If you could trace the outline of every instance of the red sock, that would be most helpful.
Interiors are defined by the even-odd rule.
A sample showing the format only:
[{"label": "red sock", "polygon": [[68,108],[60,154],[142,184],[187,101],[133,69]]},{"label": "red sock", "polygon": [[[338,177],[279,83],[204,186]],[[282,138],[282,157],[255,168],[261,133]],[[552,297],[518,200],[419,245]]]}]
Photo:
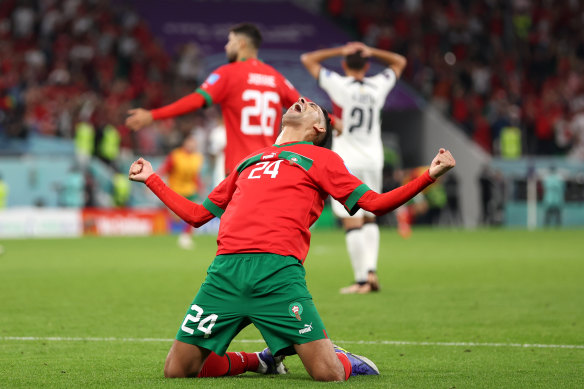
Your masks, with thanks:
[{"label": "red sock", "polygon": [[198,377],[217,377],[229,375],[236,375],[241,374],[247,371],[257,371],[259,363],[258,357],[255,353],[235,352],[227,352],[224,356],[220,356],[213,352],[211,353],[205,362]]},{"label": "red sock", "polygon": [[348,358],[345,354],[341,353],[336,353],[337,356],[344,368],[345,372],[345,380],[348,380],[352,372],[352,367],[350,362]]}]

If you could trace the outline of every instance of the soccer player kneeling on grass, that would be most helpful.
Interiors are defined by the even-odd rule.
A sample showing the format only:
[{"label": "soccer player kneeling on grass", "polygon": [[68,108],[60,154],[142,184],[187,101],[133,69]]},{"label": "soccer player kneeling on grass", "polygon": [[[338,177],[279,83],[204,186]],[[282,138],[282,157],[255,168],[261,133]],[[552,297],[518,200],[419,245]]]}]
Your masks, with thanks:
[{"label": "soccer player kneeling on grass", "polygon": [[[348,171],[342,160],[336,153],[319,146],[325,144],[332,131],[327,112],[317,105],[301,98],[283,116],[282,131],[275,145],[261,149],[245,158],[209,195],[202,205],[191,202],[170,190],[154,172],[149,162],[141,158],[131,165],[129,175],[131,180],[142,182],[182,219],[196,227],[201,226],[216,216],[221,217],[217,255],[208,270],[207,276],[189,308],[167,357],[164,372],[166,377],[187,377],[233,375],[262,366],[261,372],[282,372],[281,358],[285,355],[298,354],[308,373],[317,381],[343,381],[354,375],[380,374],[377,368],[369,359],[352,354],[334,345],[329,338],[306,285],[303,264],[309,248],[310,236],[309,227],[318,219],[329,194],[353,213],[361,208],[379,215],[389,212],[410,199],[454,166],[455,162],[450,152],[440,148],[428,171],[408,184],[387,193],[379,194],[371,190]],[[232,339],[246,326],[252,323],[259,329],[269,348],[258,354],[225,353]]]}]

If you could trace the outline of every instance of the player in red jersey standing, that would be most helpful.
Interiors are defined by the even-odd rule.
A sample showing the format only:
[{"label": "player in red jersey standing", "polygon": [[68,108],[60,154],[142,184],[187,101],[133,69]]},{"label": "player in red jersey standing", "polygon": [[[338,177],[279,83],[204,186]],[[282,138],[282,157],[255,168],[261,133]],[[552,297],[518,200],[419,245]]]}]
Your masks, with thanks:
[{"label": "player in red jersey standing", "polygon": [[318,145],[324,144],[332,131],[327,112],[302,98],[284,114],[282,132],[276,144],[259,150],[245,158],[209,195],[202,205],[190,202],[169,189],[153,171],[149,161],[140,158],[130,167],[129,178],[144,183],[175,213],[193,226],[200,226],[217,216],[221,217],[217,256],[209,268],[204,282],[187,312],[165,362],[165,377],[193,377],[203,372],[209,372],[239,331],[252,322],[260,331],[275,356],[297,353],[309,374],[318,381],[343,381],[354,375],[380,374],[375,364],[366,358],[352,354],[336,346],[331,342],[306,286],[303,264],[309,248],[311,226],[318,218],[329,194],[343,204],[351,214],[362,208],[380,215],[394,209],[414,196],[454,166],[455,162],[450,152],[441,149],[432,162],[428,171],[406,185],[387,193],[379,194],[371,190],[348,171],[342,159],[335,153]]},{"label": "player in red jersey standing", "polygon": [[286,78],[273,68],[258,59],[258,50],[262,41],[261,33],[255,25],[246,23],[234,26],[230,30],[225,50],[229,63],[214,70],[194,93],[188,95],[169,105],[151,111],[140,108],[130,110],[125,124],[136,131],[156,120],[174,117],[214,104],[220,104],[226,128],[225,169],[226,174],[232,171],[238,162],[253,151],[274,144],[280,128],[282,110],[294,104],[300,96],[298,92]]}]

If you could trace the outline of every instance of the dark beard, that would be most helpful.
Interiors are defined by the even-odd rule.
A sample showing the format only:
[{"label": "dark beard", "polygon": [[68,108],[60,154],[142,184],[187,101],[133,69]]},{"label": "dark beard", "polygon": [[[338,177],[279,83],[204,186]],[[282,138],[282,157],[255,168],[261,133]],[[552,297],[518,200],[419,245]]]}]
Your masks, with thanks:
[{"label": "dark beard", "polygon": [[237,58],[237,54],[236,53],[234,54],[226,54],[227,59],[229,63],[231,63],[236,62]]}]

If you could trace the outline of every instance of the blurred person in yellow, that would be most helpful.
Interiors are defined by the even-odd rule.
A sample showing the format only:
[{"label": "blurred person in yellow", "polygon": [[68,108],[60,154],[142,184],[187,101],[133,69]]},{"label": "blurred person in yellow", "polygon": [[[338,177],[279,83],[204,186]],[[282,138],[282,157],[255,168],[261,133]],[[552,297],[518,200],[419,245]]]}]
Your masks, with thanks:
[{"label": "blurred person in yellow", "polygon": [[2,176],[0,173],[0,210],[5,208],[6,206],[9,191],[8,186],[4,181]]},{"label": "blurred person in yellow", "polygon": [[[204,159],[203,155],[197,150],[197,141],[194,135],[188,134],[184,139],[181,145],[170,152],[158,171],[159,176],[168,176],[167,182],[170,188],[182,196],[191,201],[195,201],[196,197],[202,190],[202,185],[200,177],[200,172],[203,165]],[[193,249],[192,232],[192,226],[186,223],[178,239],[178,243],[181,248],[188,249]]]}]

